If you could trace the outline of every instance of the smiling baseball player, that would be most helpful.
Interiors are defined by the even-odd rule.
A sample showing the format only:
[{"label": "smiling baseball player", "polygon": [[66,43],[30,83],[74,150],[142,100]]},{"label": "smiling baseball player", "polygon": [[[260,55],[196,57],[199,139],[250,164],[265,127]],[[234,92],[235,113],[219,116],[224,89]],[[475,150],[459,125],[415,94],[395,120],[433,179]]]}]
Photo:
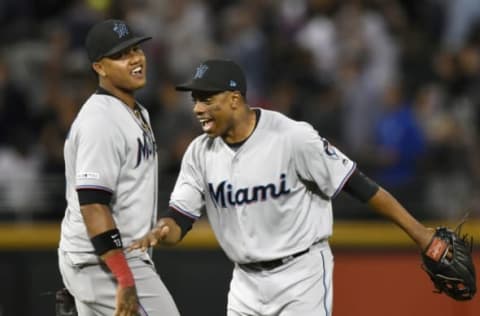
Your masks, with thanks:
[{"label": "smiling baseball player", "polygon": [[135,36],[125,22],[120,20],[107,20],[97,24],[90,29],[86,41],[87,52],[93,69],[97,75],[99,88],[83,105],[71,127],[64,146],[67,208],[62,222],[60,246],[58,251],[60,271],[65,285],[75,299],[75,304],[80,316],[128,316],[146,315],[153,316],[179,316],[178,311],[172,298],[156,272],[149,254],[137,251],[124,254],[123,246],[145,235],[157,220],[157,159],[155,142],[147,110],[134,99],[134,92],[145,85],[147,65],[145,55],[139,44],[151,38]]},{"label": "smiling baseball player", "polygon": [[308,123],[295,121],[277,112],[250,107],[245,103],[246,87],[245,77],[239,65],[227,60],[209,60],[199,66],[190,82],[176,87],[181,91],[191,91],[195,104],[193,109],[205,133],[192,142],[184,155],[180,172],[170,200],[170,210],[145,237],[131,244],[130,249],[144,249],[159,242],[176,243],[189,230],[193,221],[199,218],[204,210],[222,249],[235,264],[228,297],[227,315],[278,315],[327,316],[332,314],[332,284],[333,258],[328,242],[332,232],[332,199],[343,189],[402,227],[423,249],[434,233],[419,223],[390,195],[358,170],[355,163],[318,134]]}]

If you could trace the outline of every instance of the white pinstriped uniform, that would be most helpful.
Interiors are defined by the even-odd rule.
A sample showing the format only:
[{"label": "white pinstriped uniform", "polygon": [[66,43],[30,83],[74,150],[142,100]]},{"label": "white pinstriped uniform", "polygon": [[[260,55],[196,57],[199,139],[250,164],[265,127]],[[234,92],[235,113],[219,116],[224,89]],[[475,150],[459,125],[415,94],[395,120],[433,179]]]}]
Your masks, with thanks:
[{"label": "white pinstriped uniform", "polygon": [[[70,129],[64,148],[66,176],[66,190],[67,208],[62,222],[59,252],[60,267],[65,285],[77,299],[83,300],[76,305],[94,303],[108,307],[104,314],[112,314],[115,303],[116,284],[111,276],[105,273],[98,264],[99,258],[95,255],[93,246],[88,236],[81,212],[77,193],[77,189],[94,189],[106,191],[112,194],[110,206],[114,220],[121,234],[124,246],[128,246],[131,242],[144,236],[157,221],[157,158],[154,137],[150,126],[148,113],[145,108],[139,106],[147,126],[138,118],[129,107],[115,97],[104,94],[93,94],[83,105]],[[146,309],[149,315],[178,315],[172,299],[156,273],[149,254],[139,251],[125,253],[134,276],[141,305]],[[142,299],[143,293],[150,293],[151,299]],[[92,288],[87,285],[94,282]],[[156,298],[151,293],[158,294]],[[92,271],[84,273],[88,269]]]},{"label": "white pinstriped uniform", "polygon": [[[170,205],[180,212],[195,219],[201,216],[204,208],[212,228],[221,246],[229,258],[237,264],[271,260],[285,257],[309,248],[318,241],[327,239],[332,233],[332,208],[331,201],[355,169],[355,163],[321,137],[309,124],[292,120],[277,112],[261,109],[261,115],[255,130],[246,142],[237,150],[233,150],[219,137],[212,139],[203,134],[192,142],[184,156],[180,173],[171,196]],[[289,310],[297,315],[330,315],[332,296],[331,280],[333,260],[327,241],[314,245],[309,252],[273,270],[256,273],[248,272],[236,265],[229,293],[229,315],[277,315],[293,297],[303,298],[297,306],[292,305]]]}]

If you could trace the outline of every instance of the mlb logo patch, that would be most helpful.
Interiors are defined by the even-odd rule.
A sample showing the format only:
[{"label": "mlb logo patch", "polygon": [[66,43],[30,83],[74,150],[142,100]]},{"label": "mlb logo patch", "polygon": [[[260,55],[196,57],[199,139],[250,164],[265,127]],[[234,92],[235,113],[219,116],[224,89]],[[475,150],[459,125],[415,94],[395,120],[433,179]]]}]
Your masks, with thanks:
[{"label": "mlb logo patch", "polygon": [[78,180],[96,180],[100,179],[100,174],[96,172],[79,172],[81,173],[77,173],[76,178]]}]

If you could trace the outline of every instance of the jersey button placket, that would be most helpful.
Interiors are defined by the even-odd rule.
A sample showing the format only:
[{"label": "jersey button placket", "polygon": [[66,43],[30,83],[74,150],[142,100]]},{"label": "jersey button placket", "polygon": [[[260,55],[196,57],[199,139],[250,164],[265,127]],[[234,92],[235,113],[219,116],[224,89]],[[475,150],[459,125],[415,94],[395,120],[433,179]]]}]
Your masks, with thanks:
[{"label": "jersey button placket", "polygon": [[[248,219],[246,218],[246,214],[235,202],[235,205],[232,205],[232,211],[237,213],[237,219],[239,227],[239,230],[242,235],[240,239],[243,245],[244,250],[248,248],[245,244],[248,238],[245,227],[248,223]],[[239,159],[237,152],[232,159],[231,163],[230,178],[232,186],[232,200],[236,202],[236,198],[235,194],[238,187],[237,182],[239,178],[241,170],[242,169],[238,167],[239,163]]]}]

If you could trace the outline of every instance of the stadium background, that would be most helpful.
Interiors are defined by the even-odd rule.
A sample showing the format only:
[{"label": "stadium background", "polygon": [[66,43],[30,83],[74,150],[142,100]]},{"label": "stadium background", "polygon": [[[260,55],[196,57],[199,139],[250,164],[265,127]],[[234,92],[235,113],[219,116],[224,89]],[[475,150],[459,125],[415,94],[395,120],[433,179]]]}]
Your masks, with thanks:
[{"label": "stadium background", "polygon": [[[149,59],[148,86],[137,96],[150,110],[159,148],[161,208],[166,206],[185,146],[201,131],[192,116],[190,98],[174,92],[173,85],[188,78],[199,61],[214,56],[234,59],[245,68],[249,82],[248,101],[250,105],[278,110],[296,119],[308,121],[324,136],[358,162],[363,171],[395,194],[417,218],[434,225],[455,225],[468,210],[471,220],[464,230],[480,241],[480,107],[480,0],[474,0],[382,0],[246,0],[242,1],[158,0],[0,0],[0,316],[53,315],[53,291],[61,285],[55,261],[59,223],[64,211],[63,141],[69,125],[82,102],[95,88],[95,81],[83,50],[83,39],[90,25],[108,17],[123,18],[139,31],[155,37],[144,46]],[[341,195],[334,203],[335,230],[332,242],[336,258],[334,315],[479,315],[479,298],[467,303],[455,303],[446,297],[431,293],[432,285],[420,268],[420,260],[414,247],[401,232],[346,196]],[[159,272],[173,293],[184,315],[223,315],[231,265],[219,249],[206,223],[201,220],[185,241],[177,248],[156,250],[155,259]],[[475,260],[478,268],[479,252],[476,246]]]}]

